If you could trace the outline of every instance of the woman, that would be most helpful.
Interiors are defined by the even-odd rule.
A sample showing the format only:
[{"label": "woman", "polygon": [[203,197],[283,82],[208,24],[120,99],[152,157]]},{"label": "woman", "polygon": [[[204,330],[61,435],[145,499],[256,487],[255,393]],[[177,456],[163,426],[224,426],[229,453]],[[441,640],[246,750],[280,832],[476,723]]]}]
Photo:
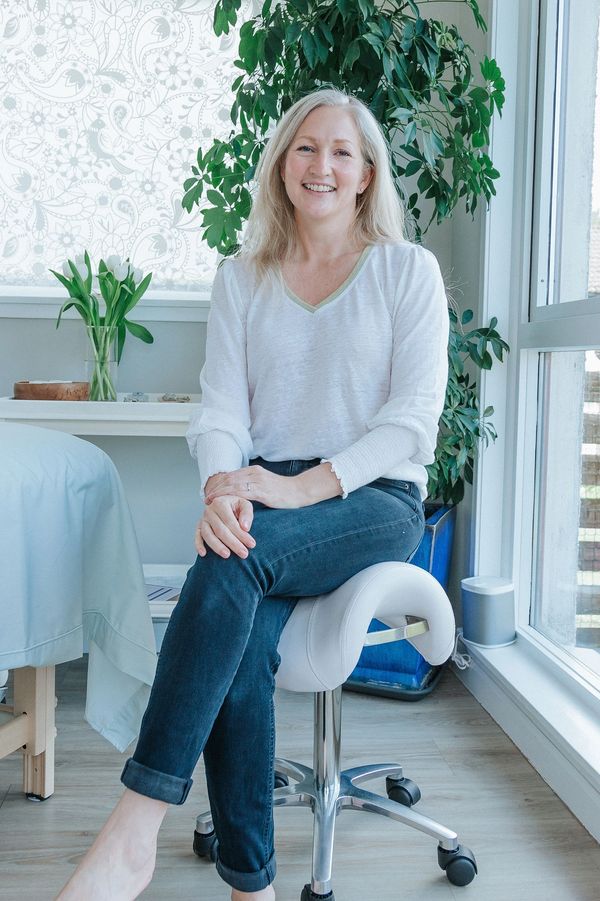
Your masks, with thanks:
[{"label": "woman", "polygon": [[198,460],[206,504],[194,539],[198,553],[164,638],[155,679],[136,749],[122,772],[125,793],[59,899],[132,899],[148,885],[154,868],[157,833],[169,804],[182,804],[190,790],[193,770],[202,752],[218,848],[217,871],[232,888],[231,901],[273,899],[275,870],[272,805],[274,742],[273,694],[279,636],[299,597],[329,592],[369,565],[388,560],[409,560],[423,537],[427,465],[432,462],[447,379],[448,312],[443,282],[434,255],[404,238],[402,209],[392,180],[386,143],[375,117],[358,99],[328,88],[305,96],[285,113],[268,142],[256,174],[258,189],[240,256],[222,262],[214,282],[204,366],[201,374],[202,404],[186,435],[192,453]]}]

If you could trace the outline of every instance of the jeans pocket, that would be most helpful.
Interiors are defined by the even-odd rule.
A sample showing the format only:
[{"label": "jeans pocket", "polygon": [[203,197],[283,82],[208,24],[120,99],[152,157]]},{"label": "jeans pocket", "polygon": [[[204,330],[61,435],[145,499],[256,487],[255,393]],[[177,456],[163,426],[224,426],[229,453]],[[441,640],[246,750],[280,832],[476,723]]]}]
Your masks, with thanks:
[{"label": "jeans pocket", "polygon": [[[420,493],[414,483],[403,480],[380,477],[372,484],[386,490],[390,491],[410,505],[412,509],[415,513],[423,513],[423,505],[420,499]],[[418,500],[414,495],[418,495]]]}]

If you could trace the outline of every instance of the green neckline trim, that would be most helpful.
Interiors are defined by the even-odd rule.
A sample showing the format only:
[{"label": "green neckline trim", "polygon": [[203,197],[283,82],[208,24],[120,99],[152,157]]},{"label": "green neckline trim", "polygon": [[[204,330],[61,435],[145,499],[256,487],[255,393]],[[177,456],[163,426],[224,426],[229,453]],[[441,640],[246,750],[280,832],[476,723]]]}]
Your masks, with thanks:
[{"label": "green neckline trim", "polygon": [[370,244],[365,247],[355,265],[344,282],[331,294],[315,305],[311,305],[303,300],[290,289],[285,282],[280,267],[279,270],[279,275],[285,291],[288,297],[303,308],[314,313],[340,296],[358,276],[375,244]]}]

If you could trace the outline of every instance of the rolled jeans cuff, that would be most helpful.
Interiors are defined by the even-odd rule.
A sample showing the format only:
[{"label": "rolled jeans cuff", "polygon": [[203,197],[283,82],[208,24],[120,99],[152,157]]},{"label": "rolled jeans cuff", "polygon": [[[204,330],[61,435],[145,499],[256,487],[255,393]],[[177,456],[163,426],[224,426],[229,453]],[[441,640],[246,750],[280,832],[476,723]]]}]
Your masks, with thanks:
[{"label": "rolled jeans cuff", "polygon": [[192,779],[186,779],[157,771],[137,762],[132,758],[128,758],[121,775],[121,781],[125,786],[138,793],[154,799],[176,805],[180,805],[184,803],[193,783]]},{"label": "rolled jeans cuff", "polygon": [[232,869],[223,864],[218,854],[218,846],[217,851],[216,869],[223,880],[233,888],[243,892],[257,892],[267,887],[274,880],[276,873],[275,853],[274,852],[267,863],[261,870],[253,872],[243,872]]}]

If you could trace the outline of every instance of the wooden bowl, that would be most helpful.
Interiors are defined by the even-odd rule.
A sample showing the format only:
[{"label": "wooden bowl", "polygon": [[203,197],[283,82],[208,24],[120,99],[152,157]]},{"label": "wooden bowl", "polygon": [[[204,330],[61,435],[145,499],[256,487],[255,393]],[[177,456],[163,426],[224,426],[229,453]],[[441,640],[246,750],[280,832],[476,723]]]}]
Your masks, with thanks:
[{"label": "wooden bowl", "polygon": [[56,381],[52,382],[30,381],[25,380],[14,383],[14,399],[37,400],[54,400],[81,401],[88,400],[89,394],[89,382],[64,382]]}]

